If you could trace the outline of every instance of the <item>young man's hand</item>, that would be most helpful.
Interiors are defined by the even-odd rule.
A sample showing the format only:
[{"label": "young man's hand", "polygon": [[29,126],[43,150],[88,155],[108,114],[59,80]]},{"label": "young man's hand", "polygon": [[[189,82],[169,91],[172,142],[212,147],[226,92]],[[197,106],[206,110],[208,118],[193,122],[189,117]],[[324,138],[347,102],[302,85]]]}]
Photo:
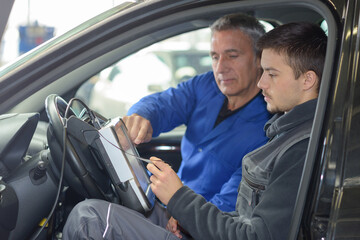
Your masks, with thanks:
[{"label": "young man's hand", "polygon": [[[148,142],[152,139],[153,128],[152,127],[149,120],[146,119],[137,114],[133,114],[130,116],[124,116],[122,119],[125,124],[128,131],[128,134],[132,142],[137,145],[141,143]],[[115,127],[117,134],[118,132],[119,135],[120,131],[118,124],[116,124]]]},{"label": "young man's hand", "polygon": [[176,173],[168,164],[164,162],[160,159],[155,157],[151,157],[152,164],[147,164],[147,169],[153,174],[150,178],[151,184],[151,188],[155,195],[166,205],[167,205],[169,201],[178,189],[180,189],[183,185],[180,179]]},{"label": "young man's hand", "polygon": [[168,222],[166,228],[168,230],[174,234],[176,236],[181,239],[182,237],[180,229],[178,227],[178,221],[172,217],[171,217]]}]

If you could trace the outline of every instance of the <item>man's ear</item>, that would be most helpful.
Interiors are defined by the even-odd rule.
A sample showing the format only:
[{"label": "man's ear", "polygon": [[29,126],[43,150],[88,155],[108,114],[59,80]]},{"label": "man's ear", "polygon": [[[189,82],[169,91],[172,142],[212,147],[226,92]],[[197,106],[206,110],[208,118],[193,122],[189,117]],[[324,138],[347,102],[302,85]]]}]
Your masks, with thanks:
[{"label": "man's ear", "polygon": [[305,73],[304,74],[304,78],[303,89],[305,90],[309,90],[313,88],[316,89],[319,81],[319,79],[317,75],[314,71],[310,70]]},{"label": "man's ear", "polygon": [[261,60],[259,56],[255,61],[256,61],[257,74],[258,80],[259,80],[263,73],[263,70],[261,66]]}]

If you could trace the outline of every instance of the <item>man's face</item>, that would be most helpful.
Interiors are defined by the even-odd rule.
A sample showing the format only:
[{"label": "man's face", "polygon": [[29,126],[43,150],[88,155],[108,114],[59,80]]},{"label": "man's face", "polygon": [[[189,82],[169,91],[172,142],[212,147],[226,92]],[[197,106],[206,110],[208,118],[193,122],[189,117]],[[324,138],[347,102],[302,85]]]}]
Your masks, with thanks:
[{"label": "man's face", "polygon": [[212,36],[211,41],[211,49],[210,54],[212,58],[212,67],[217,84],[222,93],[227,96],[238,96],[252,90],[256,87],[257,80],[260,75],[260,61],[255,56],[252,43],[249,37],[244,34],[239,30],[225,30],[221,31],[215,31]]},{"label": "man's face", "polygon": [[267,103],[267,110],[272,113],[281,112],[288,112],[297,105],[301,104],[303,101],[302,81],[300,80],[304,77],[303,73],[297,80],[292,69],[287,63],[284,54],[279,54],[274,51],[270,49],[264,49],[262,53],[261,62],[261,66],[264,71],[258,83],[258,87],[262,89],[262,92],[264,96],[264,99]]}]

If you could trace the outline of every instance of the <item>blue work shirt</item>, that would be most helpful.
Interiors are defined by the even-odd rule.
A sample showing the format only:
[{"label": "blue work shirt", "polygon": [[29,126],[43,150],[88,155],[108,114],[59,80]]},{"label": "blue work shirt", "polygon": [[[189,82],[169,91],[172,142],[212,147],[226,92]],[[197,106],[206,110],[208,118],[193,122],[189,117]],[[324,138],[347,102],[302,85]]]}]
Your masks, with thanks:
[{"label": "blue work shirt", "polygon": [[160,133],[169,131],[178,126],[185,124],[187,128],[181,143],[182,162],[179,169],[178,174],[184,184],[203,196],[223,211],[234,211],[237,195],[237,191],[242,175],[242,159],[244,155],[266,143],[268,139],[265,135],[263,127],[271,116],[266,109],[266,105],[261,94],[259,94],[237,112],[228,117],[214,128],[214,125],[225,99],[218,87],[212,71],[201,75],[196,76],[185,82],[181,83],[175,88],[170,88],[165,91],[144,97],[129,110],[128,115],[136,113],[144,117],[150,121],[153,128],[153,137],[157,137]]}]

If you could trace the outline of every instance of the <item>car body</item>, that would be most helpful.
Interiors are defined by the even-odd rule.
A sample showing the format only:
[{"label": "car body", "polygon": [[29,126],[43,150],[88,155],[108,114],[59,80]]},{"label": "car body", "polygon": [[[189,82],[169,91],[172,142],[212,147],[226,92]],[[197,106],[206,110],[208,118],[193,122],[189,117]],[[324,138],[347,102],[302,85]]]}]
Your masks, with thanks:
[{"label": "car body", "polygon": [[[56,150],[49,137],[55,130],[49,130],[49,118],[55,119],[44,111],[48,107],[45,101],[49,95],[55,94],[69,101],[86,81],[127,56],[162,40],[190,31],[207,27],[217,18],[227,13],[242,12],[250,14],[275,26],[294,21],[309,21],[321,25],[325,20],[329,38],[325,65],[314,123],[291,225],[289,239],[360,239],[360,163],[359,158],[360,144],[360,98],[359,55],[360,38],[359,34],[360,2],[351,0],[337,0],[331,1],[301,0],[297,1],[285,0],[220,1],[212,0],[205,1],[180,0],[176,1],[162,1],[126,2],[92,19],[64,34],[43,44],[0,70],[0,135],[3,140],[0,146],[1,191],[0,214],[0,239],[28,239],[36,230],[39,222],[48,215],[56,201],[53,217],[40,239],[57,239],[69,211],[74,204],[93,194],[71,187],[82,185],[65,174],[64,188],[58,188],[61,177],[58,160],[62,154],[60,147]],[[180,151],[181,130],[173,134],[166,134],[137,147],[141,156],[157,155],[165,159],[173,160],[175,166],[181,160]],[[44,162],[48,164],[43,179],[42,172]],[[36,174],[40,174],[42,181],[33,181]],[[60,199],[56,199],[57,189],[61,189]],[[35,169],[39,169],[40,173],[34,173]],[[104,108],[117,107],[104,105]],[[127,85],[123,83],[124,90]]]}]

